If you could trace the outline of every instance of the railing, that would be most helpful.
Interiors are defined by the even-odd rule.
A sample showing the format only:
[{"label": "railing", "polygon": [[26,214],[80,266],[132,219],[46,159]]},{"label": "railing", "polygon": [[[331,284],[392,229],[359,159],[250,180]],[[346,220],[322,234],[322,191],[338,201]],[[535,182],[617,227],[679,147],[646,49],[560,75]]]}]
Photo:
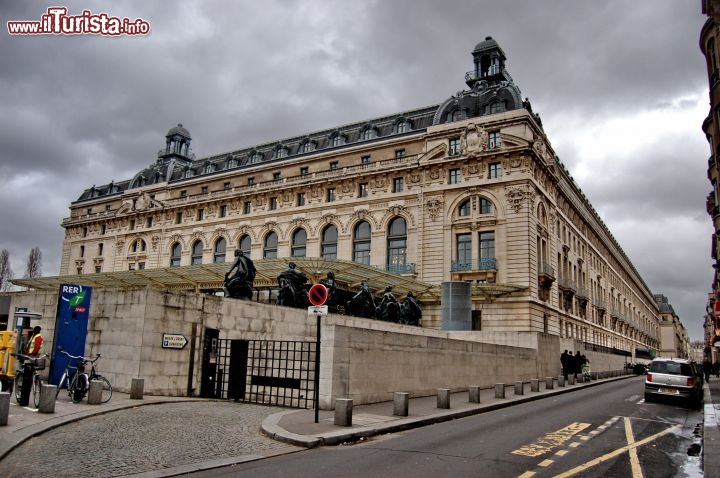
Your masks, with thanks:
[{"label": "railing", "polygon": [[572,279],[566,278],[560,278],[558,281],[558,286],[562,289],[571,291],[575,293],[577,291],[577,287],[576,283]]},{"label": "railing", "polygon": [[583,343],[585,350],[601,352],[624,356],[631,356],[632,354],[631,352],[613,347],[609,347],[596,344],[594,344],[587,342]]},{"label": "railing", "polygon": [[470,271],[487,270],[497,270],[497,264],[495,258],[484,258],[473,261],[451,261],[451,271],[454,272]]},{"label": "railing", "polygon": [[383,266],[377,266],[378,269],[394,274],[411,274],[415,273],[416,267],[415,263],[407,263],[403,264],[386,264]]},{"label": "railing", "polygon": [[576,294],[577,298],[587,300],[589,297],[589,292],[587,288],[583,287],[578,287]]},{"label": "railing", "polygon": [[544,263],[540,265],[540,274],[543,275],[547,276],[553,279],[555,279],[555,273],[554,269],[551,265]]}]

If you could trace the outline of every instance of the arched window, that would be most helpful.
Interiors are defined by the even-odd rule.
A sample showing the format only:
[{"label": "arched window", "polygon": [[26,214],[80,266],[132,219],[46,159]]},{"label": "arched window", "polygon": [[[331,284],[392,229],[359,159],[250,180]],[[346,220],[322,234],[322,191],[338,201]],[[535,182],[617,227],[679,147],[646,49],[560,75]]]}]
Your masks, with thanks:
[{"label": "arched window", "polygon": [[144,240],[139,238],[132,242],[130,249],[130,253],[137,253],[146,251],[146,244]]},{"label": "arched window", "polygon": [[342,134],[338,134],[332,137],[332,146],[335,147],[341,146],[345,144],[345,138]]},{"label": "arched window", "polygon": [[253,152],[250,156],[249,161],[250,164],[257,164],[261,162],[263,158],[262,154],[257,152]]},{"label": "arched window", "polygon": [[331,224],[331,225],[326,226],[322,233],[321,252],[321,258],[326,259],[337,259],[337,249],[338,231],[335,225]]},{"label": "arched window", "polygon": [[242,252],[243,250],[244,255],[250,257],[250,254],[252,242],[251,238],[249,235],[245,234],[240,239],[238,243],[238,250],[239,248]]},{"label": "arched window", "polygon": [[271,232],[266,235],[264,243],[263,256],[265,259],[277,258],[277,253],[278,237],[275,232]]},{"label": "arched window", "polygon": [[226,240],[223,238],[218,238],[215,244],[213,262],[216,263],[220,263],[225,262],[226,254]]},{"label": "arched window", "polygon": [[462,202],[458,208],[458,215],[461,217],[466,217],[470,216],[470,200],[468,199],[463,202]]},{"label": "arched window", "polygon": [[292,237],[291,256],[294,257],[306,257],[306,245],[307,235],[304,229],[300,228],[294,232]]},{"label": "arched window", "polygon": [[372,128],[367,128],[367,129],[363,131],[363,140],[368,140],[376,138],[376,131]]},{"label": "arched window", "polygon": [[395,273],[404,273],[406,269],[407,228],[405,219],[401,217],[397,217],[390,222],[388,231],[387,242],[387,271]]},{"label": "arched window", "polygon": [[302,149],[303,153],[307,153],[315,151],[315,146],[314,142],[310,141],[306,141],[302,146]]},{"label": "arched window", "polygon": [[353,236],[353,261],[359,263],[370,265],[371,238],[371,229],[370,224],[366,221],[361,221],[355,226]]},{"label": "arched window", "polygon": [[181,264],[182,245],[178,242],[175,242],[171,248],[170,267],[179,267]]},{"label": "arched window", "polygon": [[284,158],[288,156],[288,149],[285,147],[279,147],[275,152],[275,158],[278,159]]},{"label": "arched window", "polygon": [[483,197],[480,197],[479,204],[480,202],[480,214],[491,214],[493,211],[493,207],[492,202],[487,199]]},{"label": "arched window", "polygon": [[194,265],[198,264],[202,264],[203,254],[203,245],[202,241],[198,240],[192,246],[191,264]]}]

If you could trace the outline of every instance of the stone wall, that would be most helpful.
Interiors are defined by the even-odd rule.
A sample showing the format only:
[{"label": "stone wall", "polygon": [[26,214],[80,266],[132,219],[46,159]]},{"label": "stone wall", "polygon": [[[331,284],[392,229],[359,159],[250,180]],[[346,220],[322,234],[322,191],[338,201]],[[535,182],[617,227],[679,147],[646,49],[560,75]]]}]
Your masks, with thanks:
[{"label": "stone wall", "polygon": [[[486,387],[558,374],[561,345],[557,336],[535,333],[498,333],[445,331],[408,326],[346,316],[330,315],[322,319],[320,406],[324,409],[332,408],[335,398],[351,397],[358,404],[390,400],[394,391],[407,391],[413,396],[433,395],[437,388],[464,389],[471,385]],[[165,293],[147,289],[117,291],[95,289],[93,293],[85,355],[103,354],[99,369],[119,391],[129,392],[132,378],[144,378],[144,392],[149,395],[186,396],[199,394],[202,357],[202,338],[205,328],[219,329],[221,339],[316,341],[315,317],[308,317],[307,311],[195,293]],[[24,306],[45,316],[38,322],[43,327],[48,353],[52,346],[57,293],[39,292],[11,293],[12,307]],[[184,349],[162,349],[163,333],[183,334],[190,342]],[[587,354],[595,368],[606,362],[602,354]],[[611,366],[619,371],[624,360]]]}]

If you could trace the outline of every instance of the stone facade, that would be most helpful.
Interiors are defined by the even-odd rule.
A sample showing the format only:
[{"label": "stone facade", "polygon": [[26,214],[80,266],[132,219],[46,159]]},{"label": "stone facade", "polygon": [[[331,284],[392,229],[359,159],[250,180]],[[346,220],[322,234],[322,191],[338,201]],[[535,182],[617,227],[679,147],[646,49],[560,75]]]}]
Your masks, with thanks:
[{"label": "stone facade", "polygon": [[[318,257],[351,260],[410,277],[437,287],[444,281],[472,281],[473,325],[483,332],[543,333],[634,354],[637,347],[658,349],[658,308],[648,287],[556,155],[540,121],[505,69],[505,55],[495,41],[488,38],[473,50],[474,70],[465,75],[468,87],[441,104],[200,159],[190,153],[190,133],[180,125],[170,130],[154,165],[128,180],[88,189],[70,206],[70,216],[62,222],[66,231],[60,274],[84,275],[107,272],[174,267],[214,262],[231,262],[234,248],[245,249],[256,262],[265,258]],[[425,303],[423,327],[441,327],[438,303]]]},{"label": "stone facade", "polygon": [[[496,384],[556,376],[560,373],[560,339],[555,335],[540,333],[444,331],[331,314],[321,321],[320,408],[332,409],[336,398],[352,398],[357,405],[390,400],[394,391],[406,391],[412,396],[434,395],[439,387],[465,391],[471,384],[490,389]],[[130,392],[132,378],[144,379],[144,392],[149,395],[199,396],[202,372],[203,338],[206,329],[219,329],[221,339],[252,340],[277,340],[314,342],[316,338],[315,317],[308,317],[307,311],[201,294],[162,292],[146,289],[118,291],[107,289],[93,291],[85,355],[103,354],[98,369],[120,392]],[[54,340],[57,293],[33,291],[6,294],[11,300],[11,307],[26,307],[43,315],[38,322],[49,345]],[[563,338],[562,347],[582,351],[591,361],[594,372],[623,370],[623,358],[615,354],[587,351],[579,341]],[[182,334],[190,341],[182,350],[162,348],[162,337],[164,333]]]}]

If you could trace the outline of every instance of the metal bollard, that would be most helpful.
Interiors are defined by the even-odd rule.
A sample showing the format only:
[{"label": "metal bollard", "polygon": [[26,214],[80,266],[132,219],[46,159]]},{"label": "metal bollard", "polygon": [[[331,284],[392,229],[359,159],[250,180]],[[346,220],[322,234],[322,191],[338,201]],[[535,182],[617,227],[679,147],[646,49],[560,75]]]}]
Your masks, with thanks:
[{"label": "metal bollard", "polygon": [[515,384],[515,395],[523,395],[524,393],[524,383],[521,381],[516,381]]},{"label": "metal bollard", "polygon": [[143,399],[144,379],[140,378],[132,378],[131,380],[130,399]]},{"label": "metal bollard", "polygon": [[481,403],[480,396],[480,386],[470,386],[469,389],[469,402],[472,403]]},{"label": "metal bollard", "polygon": [[531,392],[539,392],[539,379],[531,379]]},{"label": "metal bollard", "polygon": [[437,408],[446,409],[450,409],[450,389],[437,389]]},{"label": "metal bollard", "polygon": [[496,384],[495,385],[495,398],[501,399],[505,398],[505,384],[503,383],[498,383]]},{"label": "metal bollard", "polygon": [[546,390],[552,390],[554,387],[554,377],[546,377]]},{"label": "metal bollard", "polygon": [[88,391],[88,405],[100,405],[102,398],[102,382],[98,380],[91,380]]},{"label": "metal bollard", "polygon": [[40,397],[38,409],[38,413],[54,413],[57,393],[57,386],[49,384],[42,384],[40,391]]},{"label": "metal bollard", "polygon": [[340,426],[352,426],[353,399],[337,398],[335,401],[334,424]]},{"label": "metal bollard", "polygon": [[565,379],[564,375],[560,374],[558,377],[558,387],[565,387]]},{"label": "metal bollard", "polygon": [[0,426],[7,426],[8,422],[10,403],[10,393],[6,392],[0,392]]},{"label": "metal bollard", "polygon": [[405,392],[394,392],[394,408],[393,415],[398,416],[408,416],[409,402],[409,394]]}]

